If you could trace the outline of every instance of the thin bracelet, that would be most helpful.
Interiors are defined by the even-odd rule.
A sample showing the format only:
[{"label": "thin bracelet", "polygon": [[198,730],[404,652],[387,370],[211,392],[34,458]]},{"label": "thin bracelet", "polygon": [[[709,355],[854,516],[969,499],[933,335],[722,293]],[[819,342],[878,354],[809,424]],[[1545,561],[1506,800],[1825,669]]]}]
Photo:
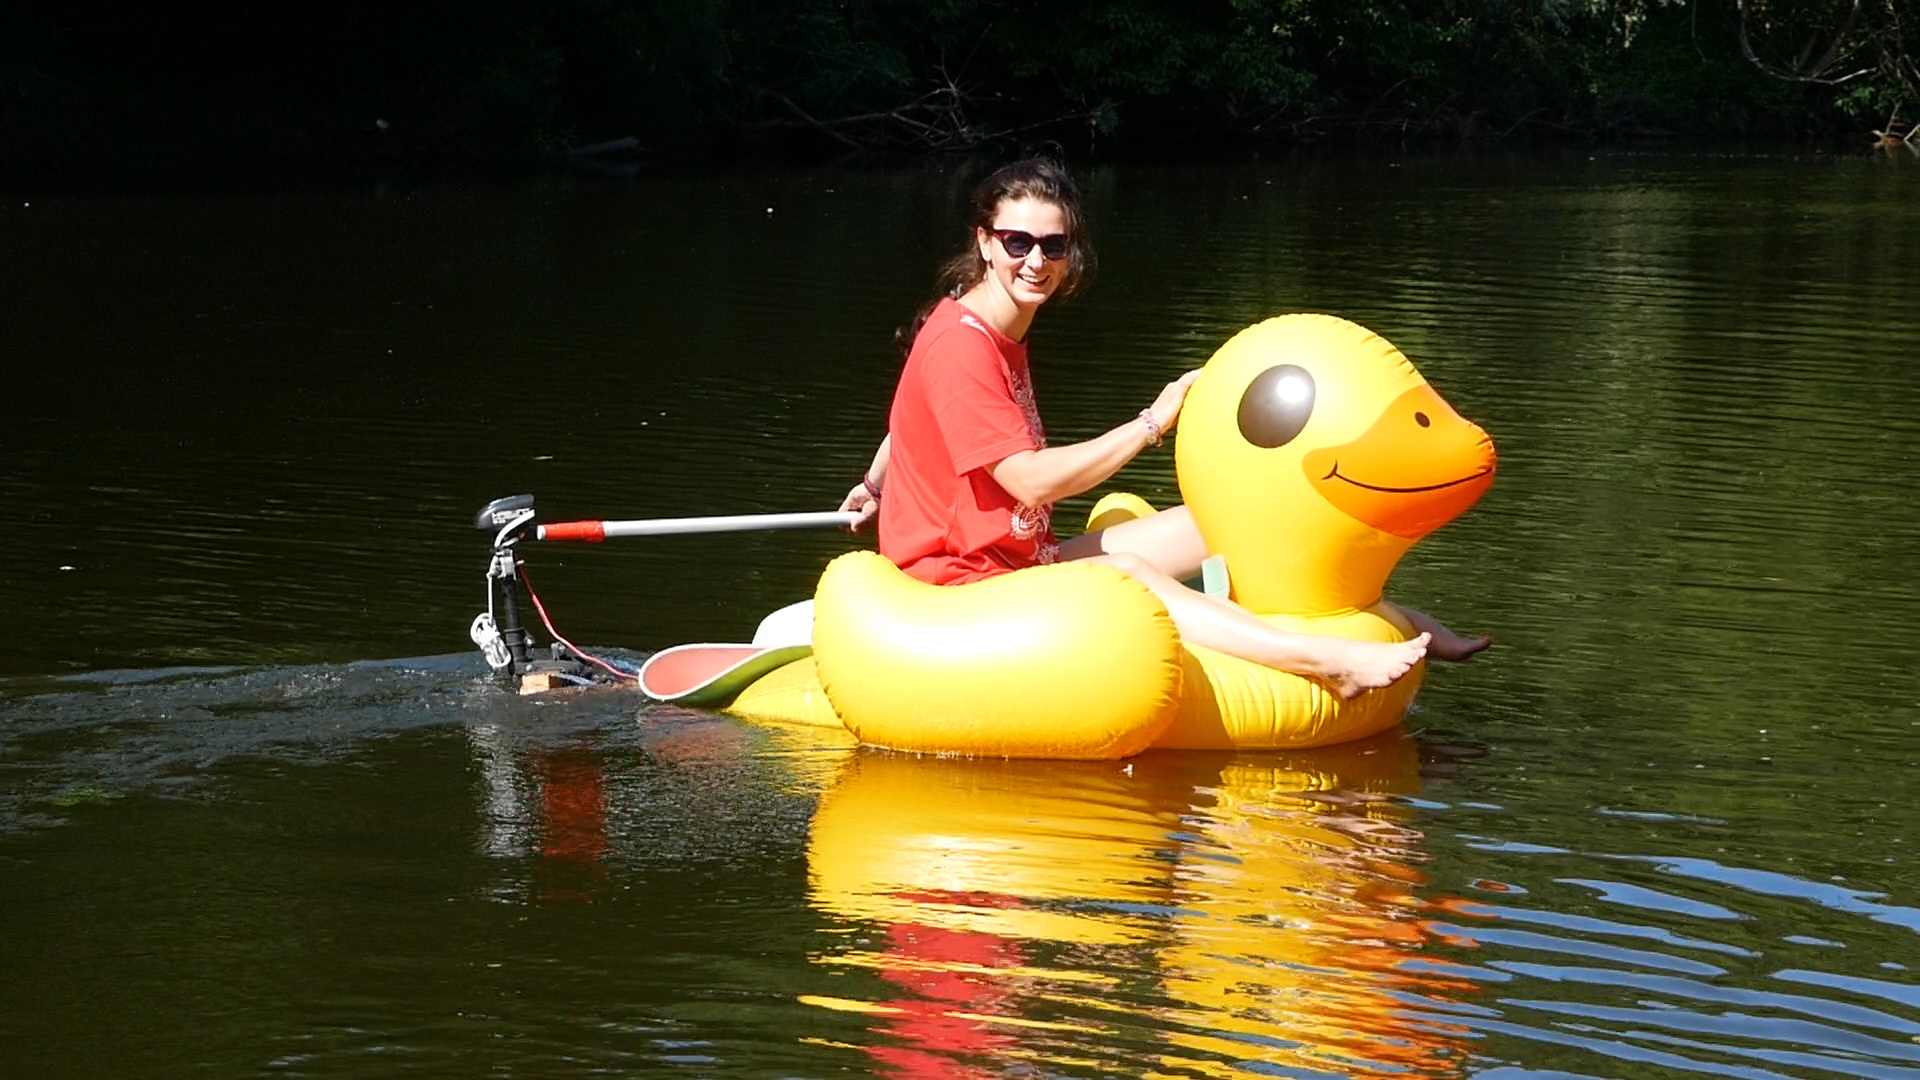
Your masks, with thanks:
[{"label": "thin bracelet", "polygon": [[1141,410],[1137,417],[1146,427],[1148,435],[1148,442],[1150,446],[1161,446],[1163,439],[1163,429],[1154,416],[1150,408]]},{"label": "thin bracelet", "polygon": [[877,501],[881,496],[881,487],[873,481],[870,473],[863,475],[862,484],[865,489],[871,498]]}]

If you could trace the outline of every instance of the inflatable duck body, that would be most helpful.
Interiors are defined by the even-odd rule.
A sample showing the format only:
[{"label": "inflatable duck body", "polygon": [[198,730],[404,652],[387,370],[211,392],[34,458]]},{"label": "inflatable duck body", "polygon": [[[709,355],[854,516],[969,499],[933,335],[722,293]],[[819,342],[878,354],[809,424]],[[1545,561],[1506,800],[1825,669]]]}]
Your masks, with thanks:
[{"label": "inflatable duck body", "polygon": [[[1384,582],[1412,543],[1470,508],[1492,482],[1496,460],[1491,439],[1444,401],[1394,346],[1356,324],[1326,315],[1287,315],[1255,325],[1228,341],[1211,359],[1183,406],[1175,454],[1181,492],[1210,552],[1224,560],[1232,600],[1277,626],[1296,631],[1378,641],[1406,640],[1414,632],[1401,611],[1383,599]],[[1343,701],[1318,682],[1189,645],[1188,676],[1178,717],[1156,746],[1304,748],[1363,737],[1398,723],[1420,687],[1424,664],[1389,687]]]},{"label": "inflatable duck body", "polygon": [[[1037,758],[1119,758],[1150,748],[1305,748],[1361,738],[1397,724],[1419,690],[1422,667],[1388,687],[1343,700],[1325,684],[1183,642],[1163,606],[1146,588],[1112,568],[1079,563],[1034,567],[963,586],[930,586],[910,578],[873,551],[834,559],[816,587],[811,656],[793,660],[752,681],[726,708],[742,716],[845,726],[863,743],[918,752]],[[1273,624],[1302,632],[1390,642],[1413,636],[1405,616],[1381,596],[1386,578],[1412,543],[1467,509],[1492,482],[1496,457],[1486,433],[1454,412],[1392,345],[1356,324],[1325,315],[1287,315],[1249,327],[1222,346],[1189,391],[1177,431],[1176,458],[1181,492],[1210,552],[1222,562],[1231,599]],[[1137,499],[1120,517],[1152,511]]]}]

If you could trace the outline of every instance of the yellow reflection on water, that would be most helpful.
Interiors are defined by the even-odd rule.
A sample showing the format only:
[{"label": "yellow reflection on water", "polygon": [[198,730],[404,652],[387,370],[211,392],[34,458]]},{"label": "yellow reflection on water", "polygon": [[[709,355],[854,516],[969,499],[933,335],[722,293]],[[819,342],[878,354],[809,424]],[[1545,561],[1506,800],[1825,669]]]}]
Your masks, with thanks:
[{"label": "yellow reflection on water", "polygon": [[1206,807],[1195,841],[1185,848],[1176,875],[1177,902],[1183,911],[1157,961],[1168,1004],[1160,1015],[1170,1023],[1163,1065],[1182,1074],[1226,1075],[1250,1062],[1357,1077],[1449,1074],[1463,1065],[1465,1032],[1422,1009],[1422,1000],[1440,1003],[1471,993],[1473,984],[1410,966],[1427,941],[1420,923],[1423,854],[1406,805],[1381,798],[1386,793],[1413,793],[1419,786],[1418,746],[1408,739],[1388,738],[1269,761],[1240,759],[1222,766],[1213,785],[1196,793]]},{"label": "yellow reflection on water", "polygon": [[1017,1062],[1155,1075],[1228,1075],[1252,1065],[1354,1076],[1444,1075],[1460,1070],[1463,1034],[1426,1008],[1470,993],[1470,984],[1408,965],[1422,950],[1419,834],[1406,825],[1407,807],[1383,796],[1419,788],[1418,746],[1392,733],[1354,746],[1286,755],[1157,754],[1122,763],[965,761],[863,751],[850,755],[821,798],[808,849],[811,903],[835,921],[832,944],[813,959],[846,978],[847,993],[802,998],[821,1008],[867,1016],[866,1052],[881,1073],[905,1077],[997,1075]]}]

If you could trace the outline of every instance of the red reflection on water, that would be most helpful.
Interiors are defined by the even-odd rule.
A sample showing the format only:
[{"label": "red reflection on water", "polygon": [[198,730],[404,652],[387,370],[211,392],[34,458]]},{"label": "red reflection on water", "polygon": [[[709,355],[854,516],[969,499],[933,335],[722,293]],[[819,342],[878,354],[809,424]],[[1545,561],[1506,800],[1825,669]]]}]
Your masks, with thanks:
[{"label": "red reflection on water", "polygon": [[[1017,1010],[1018,996],[1002,984],[998,969],[1019,968],[1026,962],[1017,942],[994,934],[896,922],[886,927],[887,946],[876,965],[882,978],[914,995],[887,1002],[894,1011],[877,1030],[893,1036],[898,1042],[872,1044],[865,1048],[887,1075],[908,1078],[973,1078],[1003,1075],[1003,1071],[965,1063],[964,1057],[996,1054],[1016,1048],[1017,1040],[979,1017],[1009,1014]],[[1018,898],[990,894],[915,891],[895,894],[896,898],[915,904],[961,905],[984,908],[1018,907]]]},{"label": "red reflection on water", "polygon": [[537,753],[532,766],[538,789],[539,849],[543,870],[559,872],[544,875],[540,892],[542,900],[583,903],[592,901],[588,885],[604,876],[603,861],[608,845],[606,827],[607,805],[605,782],[598,755],[589,748],[573,747]]}]

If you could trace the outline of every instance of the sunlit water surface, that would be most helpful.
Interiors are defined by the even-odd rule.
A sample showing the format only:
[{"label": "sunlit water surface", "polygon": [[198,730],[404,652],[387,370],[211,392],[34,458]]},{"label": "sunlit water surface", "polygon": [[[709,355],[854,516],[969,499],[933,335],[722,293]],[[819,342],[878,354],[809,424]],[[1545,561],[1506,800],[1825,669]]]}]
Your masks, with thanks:
[{"label": "sunlit water surface", "polygon": [[[1499,640],[1487,656],[1434,674],[1400,732],[1308,754],[1163,754],[1093,765],[918,759],[594,690],[521,699],[498,688],[466,641],[487,556],[471,514],[492,497],[534,491],[546,520],[831,508],[879,438],[896,361],[888,338],[953,242],[961,181],[941,167],[138,199],[11,197],[0,204],[8,388],[0,492],[16,523],[0,579],[12,639],[0,660],[0,1071],[8,1075],[1043,1076],[1920,1077],[1920,692],[1912,362],[1920,321],[1920,163],[1897,156],[1332,158],[1240,167],[1102,170],[1085,176],[1103,265],[1091,292],[1043,318],[1033,344],[1040,398],[1055,439],[1080,439],[1124,420],[1241,326],[1285,310],[1338,312],[1387,336],[1500,445],[1501,478],[1480,505],[1406,557],[1389,595]],[[565,634],[630,660],[676,641],[738,639],[862,538],[780,532],[531,549],[528,570]],[[1171,454],[1143,456],[1115,484],[1172,502]]]}]

